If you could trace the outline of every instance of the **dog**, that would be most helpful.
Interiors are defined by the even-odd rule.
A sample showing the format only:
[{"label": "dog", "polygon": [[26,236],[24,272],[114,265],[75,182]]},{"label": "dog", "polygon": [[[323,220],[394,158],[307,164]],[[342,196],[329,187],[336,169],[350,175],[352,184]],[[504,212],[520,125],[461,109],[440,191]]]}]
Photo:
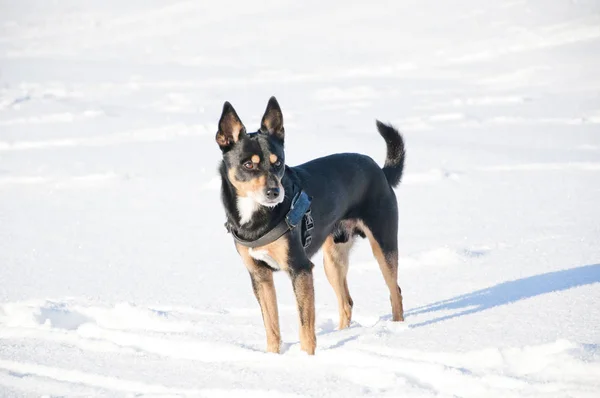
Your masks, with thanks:
[{"label": "dog", "polygon": [[300,349],[313,356],[316,351],[314,290],[311,258],[319,249],[323,250],[325,273],[337,296],[339,311],[339,329],[350,326],[353,304],[346,279],[349,263],[349,252],[356,237],[367,238],[389,289],[393,321],[403,321],[403,307],[401,290],[397,283],[398,265],[398,209],[394,189],[400,182],[404,166],[405,152],[403,138],[393,126],[376,121],[377,127],[387,146],[387,155],[383,169],[370,157],[355,153],[342,153],[319,158],[295,167],[286,166],[284,149],[285,133],[282,111],[275,97],[271,96],[257,132],[248,132],[230,103],[225,101],[215,139],[223,154],[219,169],[222,181],[221,196],[227,219],[226,227],[233,236],[236,249],[250,275],[253,291],[260,305],[265,328],[268,352],[280,353],[281,341],[276,295],[272,272],[282,270],[289,274],[296,298],[300,324]]}]

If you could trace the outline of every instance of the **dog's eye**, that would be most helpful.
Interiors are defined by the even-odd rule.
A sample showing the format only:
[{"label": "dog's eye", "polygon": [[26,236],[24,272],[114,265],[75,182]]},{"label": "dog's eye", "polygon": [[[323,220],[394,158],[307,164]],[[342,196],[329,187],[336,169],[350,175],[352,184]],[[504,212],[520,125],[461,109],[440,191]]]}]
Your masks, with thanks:
[{"label": "dog's eye", "polygon": [[275,167],[277,168],[281,167],[282,163],[281,160],[277,160],[274,164]]},{"label": "dog's eye", "polygon": [[251,170],[255,167],[253,162],[249,161],[246,162],[242,165],[247,169]]}]

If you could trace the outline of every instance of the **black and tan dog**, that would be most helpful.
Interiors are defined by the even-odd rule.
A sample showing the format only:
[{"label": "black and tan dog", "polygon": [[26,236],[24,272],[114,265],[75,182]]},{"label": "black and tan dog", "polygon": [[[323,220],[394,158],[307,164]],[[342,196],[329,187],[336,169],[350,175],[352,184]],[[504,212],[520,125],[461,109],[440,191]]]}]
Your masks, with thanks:
[{"label": "black and tan dog", "polygon": [[284,270],[290,275],[296,297],[300,321],[300,339],[301,349],[313,355],[316,347],[315,326],[315,307],[311,257],[322,247],[326,274],[337,296],[340,316],[339,327],[344,328],[350,325],[353,304],[346,279],[349,251],[356,236],[367,237],[390,292],[393,321],[403,321],[403,309],[401,291],[397,283],[398,253],[397,247],[398,215],[397,203],[393,187],[399,184],[402,174],[405,154],[403,139],[395,128],[377,121],[377,127],[387,146],[387,156],[383,170],[368,156],[352,153],[336,154],[316,159],[296,167],[285,166],[283,117],[276,99],[271,97],[258,132],[248,133],[232,106],[226,101],[219,123],[216,140],[224,156],[219,170],[222,178],[222,199],[227,217],[226,226],[234,237],[236,248],[250,274],[253,289],[261,308],[267,339],[267,352],[279,352],[281,341],[273,271]]}]

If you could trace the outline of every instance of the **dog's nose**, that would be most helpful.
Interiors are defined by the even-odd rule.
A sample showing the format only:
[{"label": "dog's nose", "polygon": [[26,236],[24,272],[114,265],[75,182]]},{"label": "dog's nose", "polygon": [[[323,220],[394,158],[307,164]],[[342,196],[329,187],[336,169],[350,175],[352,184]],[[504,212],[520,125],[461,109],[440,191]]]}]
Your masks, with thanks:
[{"label": "dog's nose", "polygon": [[279,196],[280,190],[279,188],[268,188],[266,191],[266,193],[267,199],[272,200],[276,199]]}]

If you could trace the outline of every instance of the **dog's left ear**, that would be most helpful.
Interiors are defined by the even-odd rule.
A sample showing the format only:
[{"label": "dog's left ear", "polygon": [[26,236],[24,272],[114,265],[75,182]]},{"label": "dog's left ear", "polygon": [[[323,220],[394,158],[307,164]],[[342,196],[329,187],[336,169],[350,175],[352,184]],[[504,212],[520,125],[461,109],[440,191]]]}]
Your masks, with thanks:
[{"label": "dog's left ear", "polygon": [[285,133],[283,123],[283,118],[282,114],[281,109],[274,95],[269,101],[261,122],[261,131],[265,132],[277,138],[283,142],[284,141]]}]

